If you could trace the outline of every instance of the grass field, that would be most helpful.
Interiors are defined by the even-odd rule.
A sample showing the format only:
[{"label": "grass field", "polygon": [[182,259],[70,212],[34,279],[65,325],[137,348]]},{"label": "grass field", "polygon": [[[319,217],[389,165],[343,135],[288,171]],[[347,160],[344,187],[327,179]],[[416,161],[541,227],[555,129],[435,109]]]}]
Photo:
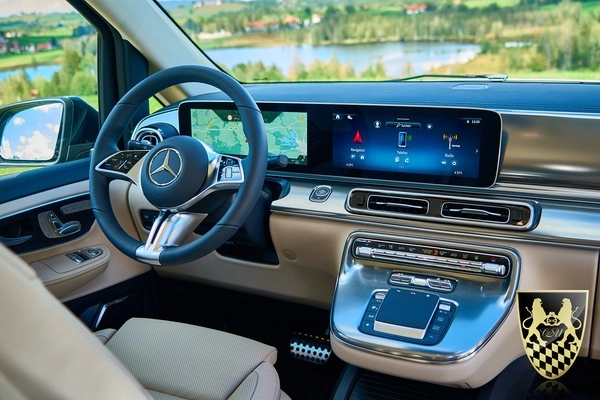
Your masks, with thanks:
[{"label": "grass field", "polygon": [[484,8],[489,6],[495,3],[501,8],[506,7],[512,7],[520,4],[520,0],[466,0],[463,4],[470,8]]},{"label": "grass field", "polygon": [[52,51],[41,52],[33,54],[28,53],[24,54],[12,54],[0,56],[0,71],[14,69],[22,67],[28,67],[37,64],[56,64],[60,62],[60,57],[62,56],[63,50],[50,50]]},{"label": "grass field", "polygon": [[581,3],[582,10],[587,14],[592,13],[596,13],[597,15],[600,11],[600,1],[594,1],[590,2],[585,2]]},{"label": "grass field", "polygon": [[480,54],[472,60],[463,64],[452,64],[437,68],[427,72],[434,74],[470,74],[493,73],[507,73],[510,79],[527,79],[544,80],[548,79],[557,80],[582,81],[600,81],[600,70],[595,71],[585,70],[573,70],[569,71],[559,70],[548,70],[540,72],[532,71],[527,69],[511,70],[509,67],[508,57],[503,53],[499,54]]},{"label": "grass field", "polygon": [[196,8],[192,7],[180,8],[174,9],[169,11],[170,16],[181,25],[189,18],[196,20],[199,18],[206,18],[219,13],[238,12],[248,7],[246,3],[224,3],[219,6],[213,5],[209,5]]},{"label": "grass field", "polygon": [[23,172],[34,169],[40,167],[6,167],[0,166],[0,176],[8,175]]},{"label": "grass field", "polygon": [[[580,2],[583,12],[588,15],[591,13],[595,13],[596,15],[600,14],[600,1],[590,1],[588,2]],[[550,5],[545,5],[540,8],[541,10],[546,11],[552,10],[558,6],[557,4],[548,4]]]},{"label": "grass field", "polygon": [[509,78],[520,79],[530,79],[543,80],[547,79],[556,80],[583,81],[600,81],[600,71],[578,70],[574,71],[550,70],[539,72],[520,70],[521,71],[516,71],[509,74]]}]

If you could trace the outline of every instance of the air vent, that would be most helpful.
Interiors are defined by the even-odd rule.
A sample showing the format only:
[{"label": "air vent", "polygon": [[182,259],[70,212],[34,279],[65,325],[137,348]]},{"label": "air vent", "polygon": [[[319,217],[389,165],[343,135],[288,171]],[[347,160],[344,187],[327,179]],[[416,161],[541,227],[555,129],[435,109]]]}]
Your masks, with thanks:
[{"label": "air vent", "polygon": [[375,195],[368,196],[367,209],[377,211],[381,211],[391,213],[397,213],[419,215],[426,215],[429,208],[429,203],[425,200],[410,198],[376,195]]},{"label": "air vent", "polygon": [[539,219],[540,210],[538,203],[489,196],[485,199],[473,197],[453,196],[440,194],[405,191],[397,191],[355,188],[351,190],[346,203],[346,208],[349,213],[383,217],[387,217],[427,221],[439,223],[467,225],[499,229],[528,230],[535,228]]},{"label": "air vent", "polygon": [[445,217],[457,218],[477,221],[498,223],[505,224],[510,221],[511,210],[507,207],[492,205],[474,204],[451,202],[447,202],[442,205],[441,215]]}]

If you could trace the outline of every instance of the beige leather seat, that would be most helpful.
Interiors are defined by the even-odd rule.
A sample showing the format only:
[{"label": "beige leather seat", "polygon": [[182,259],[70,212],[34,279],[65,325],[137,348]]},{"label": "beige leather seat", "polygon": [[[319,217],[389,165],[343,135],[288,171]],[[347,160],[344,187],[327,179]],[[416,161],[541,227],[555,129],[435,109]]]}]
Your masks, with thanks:
[{"label": "beige leather seat", "polygon": [[106,343],[106,347],[90,331],[47,291],[32,269],[4,246],[0,246],[0,399],[128,399],[199,399],[264,400],[290,399],[279,389],[279,380],[273,365],[276,359],[275,348],[241,337],[200,327],[158,320],[132,319],[117,331],[104,331],[97,333]]}]

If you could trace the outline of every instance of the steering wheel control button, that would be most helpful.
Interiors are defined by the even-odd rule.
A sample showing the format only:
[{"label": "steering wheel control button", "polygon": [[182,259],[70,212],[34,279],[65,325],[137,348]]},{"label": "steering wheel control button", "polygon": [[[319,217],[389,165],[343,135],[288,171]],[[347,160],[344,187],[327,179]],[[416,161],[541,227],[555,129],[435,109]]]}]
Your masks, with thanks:
[{"label": "steering wheel control button", "polygon": [[324,202],[329,198],[332,193],[332,187],[325,185],[319,185],[321,186],[316,186],[311,192],[309,198],[310,202]]},{"label": "steering wheel control button", "polygon": [[122,151],[113,155],[104,161],[100,164],[99,168],[106,171],[114,172],[118,172],[124,174],[126,174],[149,152],[145,151]]},{"label": "steering wheel control button", "polygon": [[220,162],[218,181],[242,181],[243,177],[241,172],[240,161],[239,159],[227,156],[222,156]]},{"label": "steering wheel control button", "polygon": [[176,136],[164,140],[149,152],[142,168],[141,179],[141,188],[146,198],[156,207],[166,209],[179,207],[187,202],[200,192],[207,178],[209,163],[207,151],[200,141],[188,136]]},{"label": "steering wheel control button", "polygon": [[140,213],[140,217],[142,224],[142,225],[146,230],[150,230],[152,227],[155,221],[158,217],[159,215],[159,211],[153,210],[141,210]]}]

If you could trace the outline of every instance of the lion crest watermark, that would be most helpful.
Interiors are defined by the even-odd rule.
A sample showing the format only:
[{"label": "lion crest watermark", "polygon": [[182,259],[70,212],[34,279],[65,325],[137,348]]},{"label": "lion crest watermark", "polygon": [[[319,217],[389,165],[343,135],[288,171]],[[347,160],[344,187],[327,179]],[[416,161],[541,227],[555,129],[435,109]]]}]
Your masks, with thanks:
[{"label": "lion crest watermark", "polygon": [[588,299],[588,290],[579,290],[577,291],[537,291],[529,292],[519,291],[517,295],[517,303],[520,326],[521,336],[527,357],[537,372],[547,379],[557,379],[567,372],[574,363],[581,347],[585,328]]}]

